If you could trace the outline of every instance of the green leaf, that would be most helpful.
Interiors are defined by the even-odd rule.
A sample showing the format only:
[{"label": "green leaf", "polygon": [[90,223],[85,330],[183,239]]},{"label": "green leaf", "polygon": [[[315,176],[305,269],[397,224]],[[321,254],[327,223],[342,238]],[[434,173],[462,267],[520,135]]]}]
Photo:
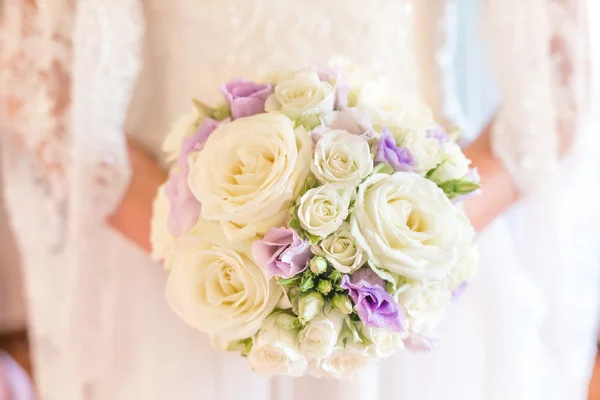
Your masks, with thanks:
[{"label": "green leaf", "polygon": [[277,282],[278,285],[282,287],[289,287],[296,286],[300,281],[301,277],[297,276],[295,276],[290,278],[284,279],[279,279]]},{"label": "green leaf", "polygon": [[192,101],[194,105],[200,114],[206,116],[211,116],[215,110],[213,108],[196,98],[195,97]]},{"label": "green leaf", "polygon": [[310,241],[311,244],[315,244],[319,242],[320,241],[320,237],[313,235],[305,231],[304,230],[304,235],[306,239]]},{"label": "green leaf", "polygon": [[308,131],[310,131],[317,127],[320,123],[320,114],[305,114],[296,119],[294,123],[294,128],[299,127],[297,126],[302,126]]},{"label": "green leaf", "polygon": [[229,106],[225,104],[219,107],[212,112],[212,116],[214,120],[221,121],[231,117],[231,112]]},{"label": "green leaf", "polygon": [[437,165],[426,173],[425,178],[430,179],[431,177],[435,172],[444,162],[444,161]]},{"label": "green leaf", "polygon": [[394,173],[392,166],[386,163],[378,163],[374,168],[372,174],[382,173],[390,175]]}]

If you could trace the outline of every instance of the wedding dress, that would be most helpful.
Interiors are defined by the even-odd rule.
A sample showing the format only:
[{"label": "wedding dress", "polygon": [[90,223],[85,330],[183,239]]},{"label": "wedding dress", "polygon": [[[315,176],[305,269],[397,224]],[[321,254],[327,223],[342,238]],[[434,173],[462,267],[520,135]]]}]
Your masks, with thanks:
[{"label": "wedding dress", "polygon": [[[594,134],[589,109],[586,74],[591,68],[587,57],[584,0],[485,0],[480,13],[500,97],[487,102],[490,84],[477,49],[474,1],[428,0],[363,1],[201,0],[4,0],[0,73],[3,108],[2,159],[8,204],[22,252],[37,386],[43,400],[119,400],[358,399],[565,400],[584,399],[594,354],[600,290],[598,160],[593,159],[600,135]],[[175,118],[189,107],[190,98],[215,99],[219,84],[234,76],[253,76],[265,69],[324,60],[340,54],[390,76],[404,93],[425,98],[443,122],[465,122],[472,132],[483,116],[474,104],[500,105],[495,119],[494,148],[521,188],[523,200],[504,216],[499,218],[478,238],[482,256],[478,277],[442,323],[438,348],[427,354],[401,354],[367,371],[352,383],[304,378],[265,379],[253,373],[244,358],[212,349],[206,337],[183,323],[169,310],[163,295],[165,272],[146,255],[104,225],[104,218],[116,206],[130,177],[123,133],[128,132],[155,154]],[[577,140],[566,158],[557,164],[558,126],[577,127]],[[557,43],[564,51],[553,57],[548,48]],[[568,64],[569,77],[559,75]]]}]

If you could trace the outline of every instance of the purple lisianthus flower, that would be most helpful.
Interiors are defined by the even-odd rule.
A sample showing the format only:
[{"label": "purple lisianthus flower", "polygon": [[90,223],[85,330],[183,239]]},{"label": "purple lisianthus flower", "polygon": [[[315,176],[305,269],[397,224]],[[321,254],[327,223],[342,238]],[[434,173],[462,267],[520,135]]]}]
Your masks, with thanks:
[{"label": "purple lisianthus flower", "polygon": [[441,144],[447,143],[450,141],[449,137],[444,128],[440,125],[436,125],[436,127],[428,130],[427,132],[427,136],[436,140]]},{"label": "purple lisianthus flower", "polygon": [[217,121],[211,118],[204,118],[195,132],[192,136],[184,138],[181,147],[181,151],[176,164],[180,167],[186,167],[188,164],[188,158],[191,152],[202,150],[209,136],[215,131],[219,124]]},{"label": "purple lisianthus flower", "polygon": [[358,315],[361,320],[367,327],[384,328],[389,330],[401,332],[405,330],[405,313],[392,296],[385,289],[385,281],[369,268],[365,267],[360,269],[351,276],[344,275],[341,282],[341,287],[348,290]]},{"label": "purple lisianthus flower", "polygon": [[1,350],[0,351],[0,399],[34,400],[36,398],[32,384],[27,374],[19,364],[7,353]]},{"label": "purple lisianthus flower", "polygon": [[225,98],[231,110],[231,114],[234,119],[245,117],[261,113],[265,111],[265,103],[267,98],[272,92],[272,87],[271,83],[258,83],[242,79],[237,79],[229,82],[221,87],[221,91]]},{"label": "purple lisianthus flower", "polygon": [[348,103],[348,96],[350,91],[350,87],[345,78],[341,68],[318,64],[311,67],[318,74],[320,81],[325,82],[334,83],[334,92],[335,96],[334,107],[336,109],[341,109],[346,107]]},{"label": "purple lisianthus flower", "polygon": [[467,281],[463,281],[458,287],[452,290],[452,300],[458,300],[465,292],[468,286],[468,282]]},{"label": "purple lisianthus flower", "polygon": [[434,338],[423,335],[413,333],[411,336],[403,341],[406,348],[414,352],[423,352],[430,351],[435,345],[436,339]]},{"label": "purple lisianthus flower", "polygon": [[189,168],[188,161],[188,157],[192,152],[202,150],[207,139],[215,130],[220,123],[210,118],[205,118],[201,123],[195,133],[191,136],[184,139],[181,146],[181,151],[176,163],[179,168],[170,175],[169,180],[165,188],[165,194],[170,204],[170,210],[167,223],[169,232],[174,236],[178,237],[189,232],[198,221],[200,213],[201,205],[192,192],[188,183]]},{"label": "purple lisianthus flower", "polygon": [[414,163],[412,155],[409,150],[398,146],[392,133],[388,128],[384,127],[383,126],[381,138],[378,143],[376,155],[374,161],[377,163],[386,163],[390,165],[395,172],[400,171],[409,172],[414,169]]},{"label": "purple lisianthus flower", "polygon": [[333,111],[319,117],[321,124],[310,132],[312,138],[315,143],[320,139],[321,135],[331,130],[343,130],[355,135],[361,136],[367,140],[374,139],[376,134],[372,126],[372,124],[369,116],[366,112],[356,108],[345,108],[338,111]]},{"label": "purple lisianthus flower", "polygon": [[165,188],[165,194],[170,203],[170,211],[168,217],[167,226],[169,231],[173,236],[178,237],[183,235],[190,231],[198,221],[200,213],[201,204],[195,197],[191,191],[187,179],[189,172],[189,167],[185,166],[180,171],[175,171],[170,175],[169,180]]},{"label": "purple lisianthus flower", "polygon": [[252,246],[252,251],[255,262],[261,267],[268,278],[275,276],[283,278],[289,278],[303,271],[307,268],[307,262],[312,256],[309,243],[301,239],[299,235],[293,230],[283,227],[278,228],[271,228],[262,240],[255,240]]}]

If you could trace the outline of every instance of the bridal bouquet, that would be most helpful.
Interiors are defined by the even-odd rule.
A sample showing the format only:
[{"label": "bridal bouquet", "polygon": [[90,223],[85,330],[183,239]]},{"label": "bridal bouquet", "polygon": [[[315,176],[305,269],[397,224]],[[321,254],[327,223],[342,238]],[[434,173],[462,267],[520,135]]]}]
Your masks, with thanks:
[{"label": "bridal bouquet", "polygon": [[479,190],[478,175],[455,141],[456,131],[448,132],[434,122],[431,111],[420,103],[404,99],[386,83],[352,66],[332,64],[276,73],[258,81],[235,79],[222,86],[223,103],[214,108],[195,100],[193,110],[178,122],[163,145],[173,163],[168,182],[160,189],[155,201],[152,228],[153,257],[161,261],[169,272],[165,293],[171,308],[187,323],[210,336],[214,346],[246,355],[252,368],[263,375],[318,376],[346,378],[378,358],[387,357],[402,349],[425,350],[433,347],[435,327],[452,302],[472,280],[477,262],[473,228],[457,206],[462,198]]}]

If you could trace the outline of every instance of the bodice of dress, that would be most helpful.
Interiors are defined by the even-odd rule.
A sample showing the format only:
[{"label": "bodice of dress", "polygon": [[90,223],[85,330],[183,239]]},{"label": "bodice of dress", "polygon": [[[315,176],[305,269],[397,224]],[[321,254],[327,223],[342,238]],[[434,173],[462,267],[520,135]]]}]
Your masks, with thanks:
[{"label": "bodice of dress", "polygon": [[[340,56],[385,75],[406,94],[418,96],[422,93],[437,102],[439,98],[439,82],[431,76],[437,72],[433,48],[438,46],[443,28],[444,0],[434,0],[425,2],[373,0],[368,2],[362,1],[313,0],[296,2],[271,0],[238,1],[160,0],[145,0],[144,5],[147,24],[144,48],[144,63],[128,118],[127,131],[155,153],[177,116],[189,108],[193,96],[208,102],[217,100],[219,86],[231,78],[240,77],[252,78],[270,69],[308,65]],[[427,79],[421,79],[423,74],[429,75]]]}]

